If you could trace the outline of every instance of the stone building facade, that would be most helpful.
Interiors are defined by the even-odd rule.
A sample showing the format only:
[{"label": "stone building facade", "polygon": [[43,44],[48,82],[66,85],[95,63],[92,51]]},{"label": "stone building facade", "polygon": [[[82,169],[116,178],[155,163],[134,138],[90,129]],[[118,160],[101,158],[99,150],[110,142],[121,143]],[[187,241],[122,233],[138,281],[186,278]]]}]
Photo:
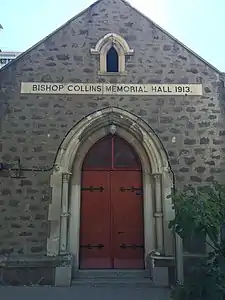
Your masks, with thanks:
[{"label": "stone building facade", "polygon": [[[0,72],[0,164],[0,267],[1,277],[4,283],[54,283],[58,285],[68,285],[79,267],[80,206],[82,199],[81,187],[82,175],[82,163],[90,148],[99,140],[110,133],[110,128],[115,127],[116,134],[126,140],[133,148],[139,157],[142,167],[144,225],[144,268],[149,269],[149,256],[158,250],[163,260],[159,272],[168,272],[169,265],[175,266],[175,240],[168,228],[168,223],[173,217],[172,203],[167,197],[173,187],[182,188],[184,184],[201,185],[209,184],[214,180],[221,181],[224,175],[225,153],[224,106],[224,75],[174,38],[123,0],[99,0],[3,68]],[[143,89],[149,84],[161,89],[157,94],[134,92],[135,86],[129,92],[113,91],[106,93],[96,92],[97,87],[90,88],[90,84],[99,84],[99,89],[107,86],[138,85]],[[117,51],[114,56],[117,66],[116,70],[107,72],[107,54],[112,47]],[[174,88],[173,84],[178,88],[187,89],[168,94],[168,89]],[[67,85],[67,92],[57,92],[63,85]],[[191,95],[190,90],[193,85],[199,90]],[[189,252],[196,253],[196,249],[184,250],[187,257]],[[22,89],[23,83],[30,83]],[[49,86],[54,83],[53,91]],[[79,88],[84,91],[75,93]]]}]

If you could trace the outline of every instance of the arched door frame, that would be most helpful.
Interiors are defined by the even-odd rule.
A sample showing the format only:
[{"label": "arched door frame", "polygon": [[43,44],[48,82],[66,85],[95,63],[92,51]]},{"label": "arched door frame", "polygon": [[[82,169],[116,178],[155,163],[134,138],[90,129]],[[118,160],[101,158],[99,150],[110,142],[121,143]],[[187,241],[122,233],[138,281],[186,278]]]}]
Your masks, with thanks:
[{"label": "arched door frame", "polygon": [[171,201],[168,197],[171,193],[172,183],[172,175],[169,167],[166,153],[159,139],[152,130],[145,122],[134,115],[124,110],[112,107],[101,110],[94,113],[81,120],[68,134],[61,145],[57,155],[55,164],[56,166],[51,178],[52,198],[49,208],[50,234],[47,243],[47,255],[53,256],[70,252],[73,256],[74,260],[74,266],[78,267],[79,261],[80,210],[81,178],[82,164],[85,156],[90,148],[100,139],[109,133],[109,128],[112,124],[116,126],[118,135],[125,139],[135,150],[141,160],[143,176],[144,229],[145,249],[145,259],[153,251],[158,251],[165,255],[174,255],[173,234],[168,228],[169,221],[173,218],[174,214]]}]

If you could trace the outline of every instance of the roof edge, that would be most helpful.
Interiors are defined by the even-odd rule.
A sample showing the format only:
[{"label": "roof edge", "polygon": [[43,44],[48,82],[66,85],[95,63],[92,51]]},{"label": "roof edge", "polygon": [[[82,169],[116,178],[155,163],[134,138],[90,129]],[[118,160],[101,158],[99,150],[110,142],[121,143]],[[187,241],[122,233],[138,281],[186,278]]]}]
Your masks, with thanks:
[{"label": "roof edge", "polygon": [[[4,70],[21,58],[23,57],[37,47],[66,26],[67,25],[74,20],[96,5],[102,1],[103,0],[97,0],[86,8],[76,15],[74,16],[62,25],[56,29],[48,35],[19,55],[12,61],[7,64],[0,69],[0,72]],[[199,55],[184,44],[152,20],[143,13],[141,12],[130,4],[129,2],[125,0],[121,0],[123,3],[135,11],[147,20],[153,24],[157,28],[168,36],[177,43],[183,47],[190,53],[207,65],[215,71],[220,74],[222,74],[222,72]]]},{"label": "roof edge", "polygon": [[221,74],[222,72],[203,58],[199,55],[184,44],[168,32],[156,23],[153,21],[143,13],[136,8],[132,6],[129,2],[125,0],[120,0],[125,3],[124,4],[128,6],[134,10],[138,13],[143,17],[153,24],[154,24],[155,28],[156,27],[172,39],[187,50],[189,52],[195,56],[200,60],[211,68],[215,71]]},{"label": "roof edge", "polygon": [[28,54],[30,52],[37,47],[47,40],[49,38],[55,34],[66,26],[71,22],[83,14],[91,8],[96,5],[103,0],[97,0],[92,4],[90,5],[86,8],[82,10],[82,11],[71,18],[62,25],[54,30],[54,31],[49,34],[32,46],[23,52],[19,55],[12,61],[8,63],[0,69],[0,72],[4,70],[11,65],[21,58]]}]

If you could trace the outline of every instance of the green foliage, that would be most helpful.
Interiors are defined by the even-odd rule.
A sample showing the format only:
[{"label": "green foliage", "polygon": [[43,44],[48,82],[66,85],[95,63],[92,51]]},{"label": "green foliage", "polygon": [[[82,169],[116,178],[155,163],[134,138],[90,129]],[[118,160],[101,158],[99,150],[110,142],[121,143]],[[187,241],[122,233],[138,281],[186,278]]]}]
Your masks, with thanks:
[{"label": "green foliage", "polygon": [[175,192],[172,196],[175,212],[175,216],[174,220],[170,222],[170,227],[182,238],[201,236],[208,236],[208,242],[213,250],[206,258],[202,258],[198,264],[192,267],[188,275],[186,276],[184,285],[177,285],[172,292],[172,299],[179,300],[225,300],[225,243],[218,240],[221,228],[225,221],[225,186],[216,183],[211,186],[203,187],[196,189],[191,186],[187,186],[182,192]]},{"label": "green foliage", "polygon": [[224,300],[225,294],[225,277],[224,266],[221,266],[220,259],[215,259],[211,261],[207,259],[202,259],[197,265],[193,267],[187,279],[186,280],[184,285],[177,285],[172,291],[172,299],[179,300]]},{"label": "green foliage", "polygon": [[200,234],[205,236],[207,235],[212,243],[217,247],[218,237],[221,227],[224,222],[225,218],[225,186],[216,183],[213,185],[200,188],[196,189],[191,186],[187,186],[182,192],[174,192],[172,196],[175,210],[175,219],[170,222],[170,228],[173,228],[177,234],[179,234],[182,238],[191,237]]}]

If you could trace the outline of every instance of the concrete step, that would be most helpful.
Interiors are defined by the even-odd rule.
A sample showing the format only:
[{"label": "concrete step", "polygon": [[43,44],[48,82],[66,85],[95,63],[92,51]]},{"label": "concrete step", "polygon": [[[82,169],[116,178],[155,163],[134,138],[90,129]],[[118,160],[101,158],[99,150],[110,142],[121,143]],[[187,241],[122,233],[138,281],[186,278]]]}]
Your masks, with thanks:
[{"label": "concrete step", "polygon": [[145,270],[109,270],[83,270],[77,272],[72,282],[73,287],[74,286],[79,285],[95,286],[110,285],[121,285],[119,286],[133,285],[143,287],[141,286],[150,287],[154,286],[148,274]]},{"label": "concrete step", "polygon": [[154,286],[151,280],[149,279],[142,280],[128,279],[112,279],[104,278],[106,279],[101,278],[103,279],[74,279],[72,282],[72,286],[84,285],[87,286],[97,286],[95,287],[108,285],[122,286],[126,286],[130,285],[138,287],[152,287]]},{"label": "concrete step", "polygon": [[149,274],[148,271],[144,270],[80,270],[75,273],[75,278],[94,278],[92,279],[99,278],[149,278]]}]

